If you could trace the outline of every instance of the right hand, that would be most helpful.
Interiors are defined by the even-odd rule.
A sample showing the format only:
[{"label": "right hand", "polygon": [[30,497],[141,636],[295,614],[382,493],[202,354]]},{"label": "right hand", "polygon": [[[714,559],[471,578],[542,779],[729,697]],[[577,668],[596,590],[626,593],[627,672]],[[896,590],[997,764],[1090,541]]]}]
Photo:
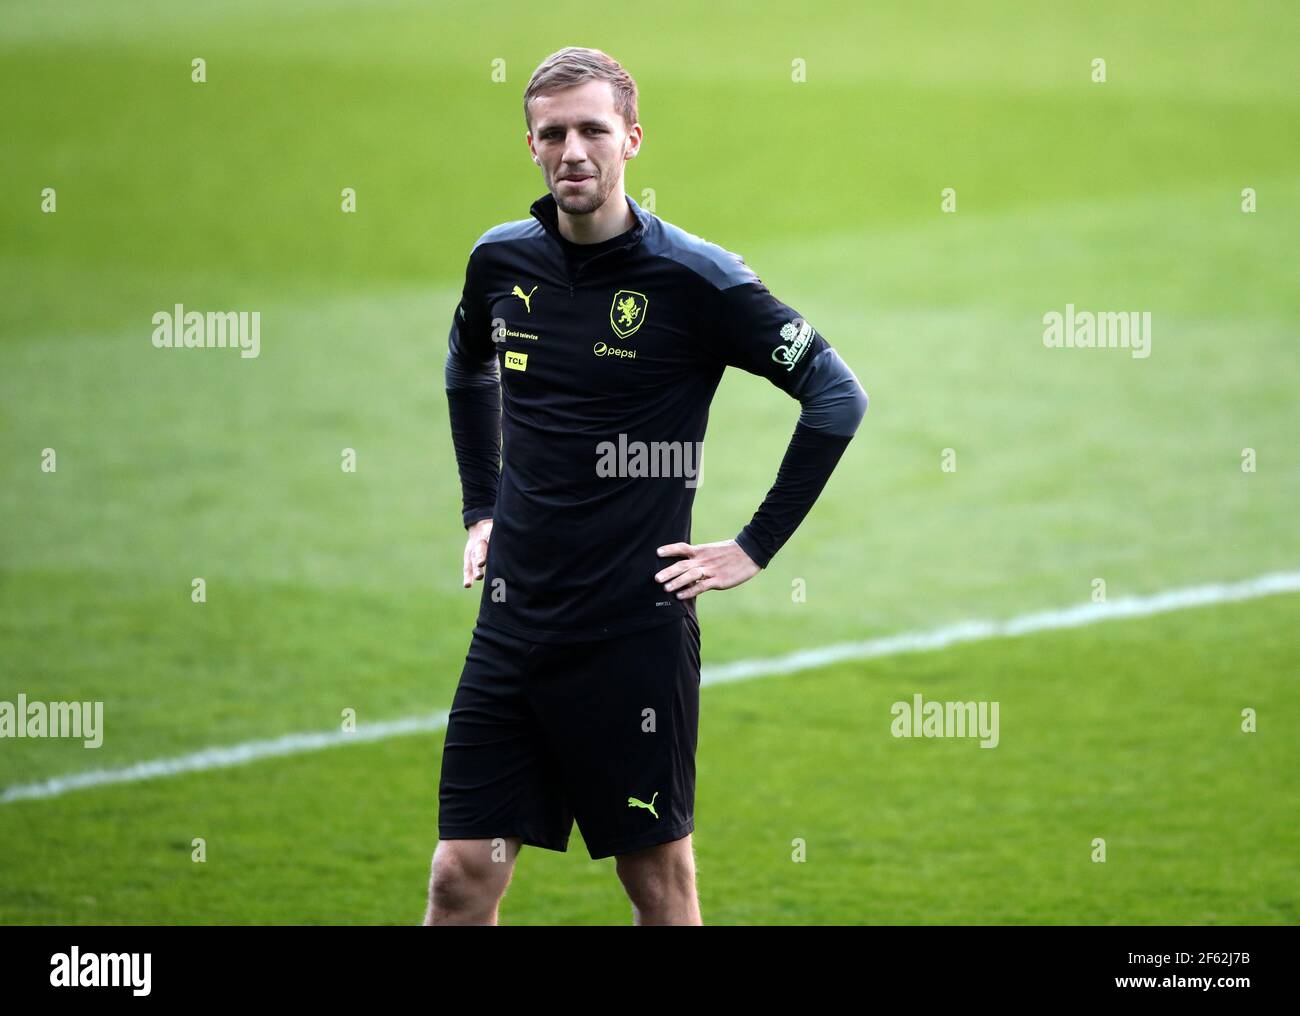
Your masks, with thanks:
[{"label": "right hand", "polygon": [[485,574],[485,565],[492,525],[492,519],[482,519],[469,527],[463,562],[463,588],[470,588],[475,580],[482,579]]}]

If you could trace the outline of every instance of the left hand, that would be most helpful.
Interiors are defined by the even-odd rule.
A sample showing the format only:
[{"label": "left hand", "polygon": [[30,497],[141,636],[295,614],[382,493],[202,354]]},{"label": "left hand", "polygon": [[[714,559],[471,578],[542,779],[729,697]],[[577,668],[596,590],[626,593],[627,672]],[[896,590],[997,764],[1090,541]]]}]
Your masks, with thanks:
[{"label": "left hand", "polygon": [[731,588],[744,582],[762,570],[734,540],[695,545],[681,542],[659,547],[657,553],[662,557],[680,557],[684,559],[666,567],[655,575],[655,581],[664,585],[665,591],[676,593],[678,599],[692,598],[706,590]]}]

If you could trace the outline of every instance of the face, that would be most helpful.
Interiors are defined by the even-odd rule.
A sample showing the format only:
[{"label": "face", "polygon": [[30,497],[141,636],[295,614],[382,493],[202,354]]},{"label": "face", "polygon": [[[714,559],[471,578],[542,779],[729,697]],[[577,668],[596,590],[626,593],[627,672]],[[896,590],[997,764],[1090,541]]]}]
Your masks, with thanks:
[{"label": "face", "polygon": [[640,144],[641,128],[635,124],[628,130],[621,115],[615,110],[612,85],[607,81],[593,80],[570,88],[534,98],[530,103],[533,130],[528,135],[529,148],[542,169],[546,186],[564,212],[571,214],[588,214],[601,207],[622,180],[625,160],[635,156]]}]

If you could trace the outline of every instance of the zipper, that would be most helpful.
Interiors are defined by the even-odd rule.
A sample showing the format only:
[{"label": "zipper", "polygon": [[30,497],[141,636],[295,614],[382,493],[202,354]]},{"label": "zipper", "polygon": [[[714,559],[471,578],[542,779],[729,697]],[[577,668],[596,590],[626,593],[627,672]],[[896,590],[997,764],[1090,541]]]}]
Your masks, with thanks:
[{"label": "zipper", "polygon": [[[565,272],[569,287],[570,297],[574,298],[577,279],[583,269],[601,257],[620,251],[624,251],[636,245],[642,239],[643,233],[621,246],[596,255],[579,266],[576,272],[570,272],[567,258],[561,246],[560,256],[565,261]],[[550,224],[534,211],[533,216],[552,237],[556,235]]]},{"label": "zipper", "polygon": [[[578,266],[576,272],[568,275],[569,281],[570,296],[574,297],[576,280],[583,270],[600,258],[618,252],[625,251],[636,244],[635,238],[620,246],[597,254]],[[566,271],[568,266],[566,257]]]}]

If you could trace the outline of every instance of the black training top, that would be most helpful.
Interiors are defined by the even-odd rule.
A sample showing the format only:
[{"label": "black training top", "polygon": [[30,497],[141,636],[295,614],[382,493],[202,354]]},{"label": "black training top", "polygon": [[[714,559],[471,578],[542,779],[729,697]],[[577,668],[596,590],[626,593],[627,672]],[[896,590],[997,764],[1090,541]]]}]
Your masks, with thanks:
[{"label": "black training top", "polygon": [[592,258],[609,250],[623,246],[633,239],[633,235],[637,228],[635,224],[624,233],[593,244],[580,244],[567,239],[557,232],[556,237],[565,253],[570,265],[576,267],[583,265]]},{"label": "black training top", "polygon": [[[451,428],[462,486],[464,523],[493,518],[479,621],[536,641],[605,637],[660,624],[694,611],[694,602],[664,591],[653,575],[678,559],[657,556],[658,546],[691,540],[691,513],[710,403],[727,364],[766,378],[805,405],[772,490],[736,541],[757,564],[764,567],[802,520],[826,482],[866,408],[866,394],[832,348],[795,310],[775,298],[740,256],[664,221],[625,197],[637,222],[626,233],[596,245],[574,245],[559,234],[556,202],[549,193],[532,204],[532,218],[498,225],[482,235],[470,253],[462,296],[450,330],[447,369]],[[838,411],[826,412],[831,389],[837,389]]]}]

